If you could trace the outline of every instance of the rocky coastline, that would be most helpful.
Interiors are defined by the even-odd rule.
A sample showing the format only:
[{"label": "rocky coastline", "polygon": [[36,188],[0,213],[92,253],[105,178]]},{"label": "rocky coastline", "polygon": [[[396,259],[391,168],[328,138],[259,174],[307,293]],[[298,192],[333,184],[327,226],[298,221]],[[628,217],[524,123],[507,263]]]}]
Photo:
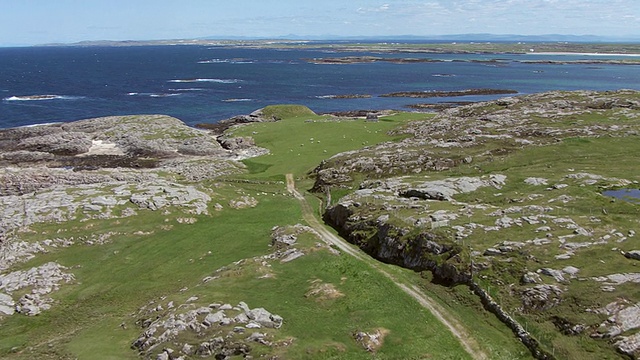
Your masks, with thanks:
[{"label": "rocky coastline", "polygon": [[[479,63],[495,65],[506,65],[510,63],[559,65],[578,64],[631,65],[640,65],[640,61],[633,59],[590,59],[568,60],[509,60],[496,58],[487,60],[463,59],[450,60],[456,62]],[[323,58],[303,59],[306,61],[313,64],[338,65],[382,62],[398,64],[435,63],[447,62],[447,60],[424,58],[399,58],[387,57],[365,56],[349,56],[345,57],[329,57]],[[442,52],[445,53],[474,54],[483,52],[468,52],[463,51],[459,52]],[[438,53],[436,52],[425,52],[428,53]],[[490,52],[487,54],[496,54]],[[620,56],[625,54],[616,54]]]},{"label": "rocky coastline", "polygon": [[420,98],[451,97],[475,96],[480,95],[502,95],[517,94],[519,91],[508,89],[465,89],[467,90],[451,91],[410,91],[389,93],[380,95],[380,97],[397,97]]}]

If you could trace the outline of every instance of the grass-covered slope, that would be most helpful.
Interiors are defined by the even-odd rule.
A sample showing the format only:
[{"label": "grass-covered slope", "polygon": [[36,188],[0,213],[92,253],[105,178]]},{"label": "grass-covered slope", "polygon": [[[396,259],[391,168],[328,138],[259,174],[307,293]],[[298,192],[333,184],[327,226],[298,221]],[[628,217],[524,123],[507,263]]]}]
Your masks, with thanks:
[{"label": "grass-covered slope", "polygon": [[[337,120],[306,114],[268,124],[252,124],[233,131],[238,135],[251,134],[258,145],[269,149],[272,155],[246,160],[246,174],[189,177],[190,168],[201,170],[196,163],[176,174],[175,163],[195,161],[185,157],[171,159],[171,167],[127,171],[119,177],[106,170],[77,170],[73,182],[54,184],[59,174],[47,169],[47,179],[53,181],[37,191],[3,196],[3,212],[21,203],[26,216],[37,199],[55,195],[62,205],[40,215],[25,217],[30,220],[2,234],[4,243],[12,246],[10,254],[17,255],[0,274],[0,293],[8,294],[21,313],[0,316],[0,357],[10,359],[122,359],[179,357],[188,358],[242,357],[292,359],[409,359],[413,358],[472,359],[453,335],[432,315],[387,278],[379,275],[368,265],[334,250],[310,229],[294,225],[303,222],[299,203],[285,190],[284,175],[292,172],[301,178],[327,156],[392,139],[386,132],[418,115],[397,115],[372,124],[361,120]],[[484,344],[492,358],[509,359],[527,354],[506,332],[494,330]],[[91,185],[81,184],[79,179],[98,179]],[[399,277],[412,276],[396,268]],[[199,195],[191,201],[185,194]]]},{"label": "grass-covered slope", "polygon": [[[429,121],[411,123],[401,132],[413,135],[399,143],[379,146],[333,157],[318,169],[316,188],[332,195],[335,204],[327,211],[327,219],[348,238],[381,259],[413,268],[433,271],[437,282],[453,285],[448,295],[465,298],[457,284],[465,284],[493,298],[494,304],[518,322],[548,358],[571,359],[596,358],[600,359],[633,358],[639,356],[638,337],[639,263],[635,254],[640,247],[637,238],[639,209],[637,203],[604,196],[602,191],[623,188],[638,189],[638,160],[640,125],[640,95],[632,90],[606,93],[587,92],[547,93],[478,104],[444,112]],[[432,164],[442,164],[439,169],[419,160],[426,154]],[[337,195],[350,194],[337,202]]]}]

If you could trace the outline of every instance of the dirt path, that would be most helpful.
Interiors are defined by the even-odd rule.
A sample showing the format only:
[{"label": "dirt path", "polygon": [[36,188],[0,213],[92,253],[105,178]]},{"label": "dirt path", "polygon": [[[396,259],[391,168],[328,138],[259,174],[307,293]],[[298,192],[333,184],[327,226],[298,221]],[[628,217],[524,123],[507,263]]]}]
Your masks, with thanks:
[{"label": "dirt path", "polygon": [[409,286],[395,279],[391,274],[384,270],[376,260],[362,253],[361,251],[326,229],[326,228],[316,217],[313,210],[302,194],[296,189],[294,179],[292,174],[286,174],[286,182],[287,190],[300,202],[302,209],[302,213],[304,220],[322,236],[324,240],[357,259],[365,262],[395,283],[399,288],[412,297],[433,314],[441,323],[445,325],[460,342],[464,348],[473,359],[480,360],[484,360],[489,359],[475,339],[470,336],[465,327],[447,312],[447,310],[430,298],[420,289],[413,285]]}]

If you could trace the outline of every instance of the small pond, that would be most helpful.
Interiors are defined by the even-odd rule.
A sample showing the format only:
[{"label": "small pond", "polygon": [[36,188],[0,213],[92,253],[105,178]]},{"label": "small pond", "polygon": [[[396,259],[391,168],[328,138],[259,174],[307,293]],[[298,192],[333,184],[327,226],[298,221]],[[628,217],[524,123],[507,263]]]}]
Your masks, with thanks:
[{"label": "small pond", "polygon": [[614,190],[607,190],[603,192],[603,195],[612,197],[630,202],[640,204],[640,189],[618,189]]}]

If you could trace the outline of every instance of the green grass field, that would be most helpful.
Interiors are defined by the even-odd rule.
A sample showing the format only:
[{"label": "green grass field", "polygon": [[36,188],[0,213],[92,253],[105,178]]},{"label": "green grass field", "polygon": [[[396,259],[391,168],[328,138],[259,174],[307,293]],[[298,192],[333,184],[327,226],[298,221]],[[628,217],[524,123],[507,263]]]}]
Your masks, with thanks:
[{"label": "green grass field", "polygon": [[[249,172],[235,178],[257,180],[253,183],[238,183],[231,181],[201,183],[200,187],[212,195],[212,203],[224,204],[222,212],[210,209],[211,215],[198,216],[195,224],[179,224],[180,211],[172,208],[170,214],[146,210],[134,217],[106,220],[73,221],[63,224],[40,224],[32,226],[33,233],[25,233],[24,239],[34,241],[52,237],[78,237],[109,232],[117,233],[104,245],[76,244],[67,248],[53,250],[15,268],[26,269],[53,261],[69,268],[76,280],[51,295],[55,301],[53,308],[35,317],[16,315],[2,319],[0,323],[0,357],[8,359],[135,359],[141,357],[129,346],[144,330],[137,324],[140,308],[152,302],[163,303],[172,300],[179,304],[196,295],[203,305],[216,302],[236,304],[242,300],[253,307],[263,307],[285,318],[283,327],[273,334],[277,340],[293,339],[291,345],[272,349],[254,347],[256,354],[274,354],[283,359],[464,359],[470,358],[450,332],[419,304],[367,265],[345,255],[336,256],[325,250],[311,251],[308,255],[287,264],[272,263],[273,278],[259,279],[262,270],[251,266],[235,266],[235,262],[270,253],[270,233],[272,227],[290,225],[302,222],[299,204],[285,189],[283,179],[287,172],[302,177],[323,159],[336,153],[394,139],[386,135],[387,131],[411,119],[429,117],[424,115],[404,114],[387,117],[374,124],[363,121],[330,121],[310,113],[273,123],[250,125],[234,130],[235,135],[253,134],[258,145],[271,149],[271,155],[245,161]],[[383,345],[373,354],[366,351],[352,338],[356,331],[369,332],[383,328],[386,334]],[[320,300],[306,296],[314,280],[333,285],[343,296],[334,299]],[[225,204],[243,194],[259,200],[256,208],[232,209]],[[234,269],[230,275],[204,284],[202,280],[224,266]],[[317,240],[306,238],[304,247],[314,250]],[[133,235],[138,231],[150,233],[146,235]]]}]

